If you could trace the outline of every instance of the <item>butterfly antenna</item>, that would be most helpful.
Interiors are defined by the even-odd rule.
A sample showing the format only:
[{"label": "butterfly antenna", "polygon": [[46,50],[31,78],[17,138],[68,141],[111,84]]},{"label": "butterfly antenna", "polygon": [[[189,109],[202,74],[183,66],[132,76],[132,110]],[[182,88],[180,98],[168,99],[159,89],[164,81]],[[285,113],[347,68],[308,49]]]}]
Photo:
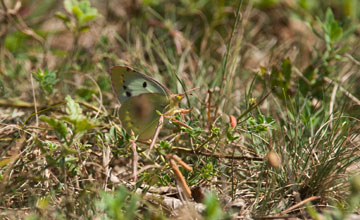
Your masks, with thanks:
[{"label": "butterfly antenna", "polygon": [[186,91],[184,93],[174,94],[171,95],[171,98],[176,98],[180,100],[181,100],[187,95],[193,95],[191,92],[195,90],[199,89],[199,86],[198,88],[194,88]]},{"label": "butterfly antenna", "polygon": [[177,95],[181,95],[184,96],[185,94],[190,95],[192,95],[191,91],[192,93],[192,91],[200,89],[200,87],[196,87],[198,88],[195,88],[188,90],[183,93]]},{"label": "butterfly antenna", "polygon": [[201,87],[196,87],[198,88],[194,88],[186,91],[183,93],[189,93],[191,95],[193,94],[189,92],[191,92],[195,90],[201,89],[199,88]]}]

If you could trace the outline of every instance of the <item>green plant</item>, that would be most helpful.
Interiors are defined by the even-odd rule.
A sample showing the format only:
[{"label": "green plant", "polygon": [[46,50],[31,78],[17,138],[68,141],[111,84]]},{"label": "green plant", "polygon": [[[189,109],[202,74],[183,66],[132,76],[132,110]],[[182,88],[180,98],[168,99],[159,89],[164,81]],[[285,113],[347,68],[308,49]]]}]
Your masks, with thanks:
[{"label": "green plant", "polygon": [[[82,114],[82,110],[79,105],[69,96],[66,97],[67,105],[66,109],[67,115],[58,119],[42,115],[40,119],[48,124],[55,132],[57,136],[61,143],[61,153],[55,156],[51,156],[49,155],[46,157],[49,164],[58,165],[59,167],[63,167],[64,177],[66,179],[66,170],[68,170],[74,175],[81,173],[78,163],[80,158],[73,156],[78,152],[74,146],[76,144],[79,150],[83,150],[86,151],[86,146],[80,143],[81,138],[84,136],[85,132],[95,127],[96,125],[96,121],[88,118]],[[52,149],[57,150],[57,145],[53,143],[49,142],[44,142],[49,148],[51,153]],[[49,151],[44,148],[43,151]]]},{"label": "green plant", "polygon": [[48,68],[44,68],[46,69],[38,69],[38,71],[34,73],[33,74],[35,79],[39,84],[42,89],[47,93],[45,94],[52,94],[54,90],[53,87],[59,80],[57,79],[56,75],[57,71],[55,70],[48,70]]},{"label": "green plant", "polygon": [[357,26],[353,26],[345,30],[341,25],[335,18],[334,14],[330,8],[328,8],[325,16],[324,20],[317,18],[318,23],[321,25],[322,32],[320,34],[312,25],[311,27],[315,35],[325,43],[325,50],[320,50],[318,55],[308,67],[304,69],[303,77],[299,79],[300,81],[299,88],[301,92],[305,95],[309,93],[317,98],[322,99],[323,95],[322,91],[324,91],[327,87],[323,85],[325,81],[329,81],[327,77],[333,77],[338,70],[334,66],[330,64],[338,60],[343,60],[345,52],[350,49],[348,45],[343,45],[343,39],[350,37],[353,32],[355,31]]},{"label": "green plant", "polygon": [[[56,133],[58,137],[66,146],[71,147],[74,141],[79,140],[84,133],[91,128],[95,127],[96,123],[94,120],[90,120],[85,116],[83,115],[82,110],[78,104],[69,96],[66,97],[67,105],[66,111],[67,115],[60,118],[62,119],[57,119],[50,117],[45,116],[41,116],[40,119],[49,124],[53,128]],[[67,123],[72,126],[70,128],[72,132],[68,132],[68,127]]]},{"label": "green plant", "polygon": [[69,29],[71,31],[75,34],[76,38],[78,38],[78,35],[83,32],[87,32],[89,30],[89,26],[87,23],[92,20],[99,16],[99,14],[96,8],[91,7],[90,2],[87,0],[64,0],[64,6],[66,10],[69,15],[66,15],[60,12],[59,12],[55,15],[64,22],[64,23]]},{"label": "green plant", "polygon": [[206,207],[204,213],[204,218],[207,220],[214,220],[225,219],[225,213],[223,212],[219,202],[215,194],[214,193],[210,193],[208,194],[207,194],[204,200],[204,203]]},{"label": "green plant", "polygon": [[96,205],[99,212],[104,212],[104,214],[99,216],[99,217],[107,219],[118,220],[126,220],[137,219],[137,211],[139,204],[140,197],[139,196],[128,191],[124,186],[120,186],[116,191],[112,193],[108,193],[102,192],[100,199],[96,201]]}]

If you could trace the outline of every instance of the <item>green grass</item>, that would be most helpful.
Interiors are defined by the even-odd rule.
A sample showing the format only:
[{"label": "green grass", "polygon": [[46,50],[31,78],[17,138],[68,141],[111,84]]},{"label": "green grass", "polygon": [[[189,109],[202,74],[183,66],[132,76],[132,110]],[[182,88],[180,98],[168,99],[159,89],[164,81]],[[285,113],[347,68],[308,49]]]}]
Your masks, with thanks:
[{"label": "green grass", "polygon": [[[19,10],[11,11],[16,5],[0,0],[0,10],[9,14],[0,13],[0,218],[18,219],[172,219],[176,216],[210,219],[230,219],[236,216],[258,218],[275,215],[319,218],[320,214],[329,219],[340,219],[351,213],[359,213],[359,196],[355,174],[359,172],[359,87],[357,83],[359,76],[358,24],[360,13],[357,0],[309,1],[273,1],[263,0],[235,2],[209,0],[199,1],[177,1],[147,0],[137,4],[125,0],[121,6],[114,1],[101,2],[69,1],[59,2],[48,0],[36,8],[33,1],[25,1]],[[194,129],[177,126],[164,126],[151,154],[147,155],[148,144],[137,142],[139,180],[133,182],[133,157],[132,138],[122,128],[117,116],[119,103],[112,91],[108,72],[113,65],[128,65],[156,79],[175,93],[187,93],[179,108],[192,108],[190,114],[174,116]],[[176,197],[176,182],[166,155],[170,153],[175,154],[194,168],[192,172],[180,168],[189,187],[202,186],[213,193],[205,194],[203,211],[194,211],[194,205],[175,211],[165,203],[164,199]],[[281,159],[280,167],[269,158],[269,151]],[[316,199],[297,208],[290,208],[309,198]],[[158,191],[166,186],[171,195],[161,195]],[[239,211],[232,203],[240,201],[245,205]],[[235,116],[237,124],[230,123],[230,116]]]}]

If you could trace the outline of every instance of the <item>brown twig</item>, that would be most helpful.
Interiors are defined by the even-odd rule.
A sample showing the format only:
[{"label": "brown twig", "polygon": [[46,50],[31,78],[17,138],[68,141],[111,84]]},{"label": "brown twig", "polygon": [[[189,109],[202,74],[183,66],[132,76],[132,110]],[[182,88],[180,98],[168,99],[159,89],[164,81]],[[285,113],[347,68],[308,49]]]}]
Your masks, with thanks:
[{"label": "brown twig", "polygon": [[360,62],[354,58],[351,54],[347,53],[346,52],[345,57],[346,57],[352,61],[354,63],[359,66],[360,66]]},{"label": "brown twig", "polygon": [[10,9],[10,11],[6,6],[4,0],[0,1],[5,11],[5,17],[7,18],[6,22],[9,24],[13,24],[16,29],[31,37],[40,43],[40,44],[43,49],[44,53],[42,65],[44,66],[47,63],[46,58],[47,49],[45,46],[45,39],[30,28],[28,26],[18,12],[20,10],[21,6],[21,1],[17,1],[14,9]]},{"label": "brown twig", "polygon": [[182,189],[185,196],[189,199],[191,198],[191,191],[186,182],[184,177],[180,171],[172,154],[168,154],[167,157],[167,158],[169,161],[171,167],[174,172],[175,176],[175,178]]},{"label": "brown twig", "polygon": [[285,219],[298,219],[298,216],[296,215],[289,215],[285,216],[253,216],[252,218],[256,220],[274,219],[276,220]]},{"label": "brown twig", "polygon": [[176,150],[181,151],[187,153],[194,153],[199,154],[205,156],[213,157],[218,158],[232,159],[237,160],[242,160],[259,161],[264,161],[264,159],[259,157],[240,156],[236,155],[227,155],[216,153],[210,153],[206,152],[196,151],[195,152],[191,149],[176,147],[175,147],[171,149]]},{"label": "brown twig", "polygon": [[[33,77],[32,73],[30,73],[30,77],[32,90],[33,99],[34,107],[34,111],[37,112],[38,112],[37,108],[37,104],[35,90]],[[40,125],[39,124],[39,118],[38,114],[35,114],[36,122],[36,126]]]},{"label": "brown twig", "polygon": [[176,155],[170,154],[169,154],[166,156],[175,160],[175,161],[185,169],[191,172],[192,172],[193,169],[180,158]]},{"label": "brown twig", "polygon": [[[340,90],[341,91],[353,101],[358,105],[360,105],[360,100],[358,99],[348,91],[336,82],[333,80],[327,77],[323,77],[324,81],[328,83],[333,85],[334,87],[338,87]],[[297,68],[293,67],[293,69],[298,75],[300,77],[309,85],[311,85],[311,84],[303,75]],[[353,58],[348,54],[347,57],[352,60],[355,64],[360,65],[358,61]]]},{"label": "brown twig", "polygon": [[192,127],[191,127],[184,123],[176,119],[172,118],[168,117],[170,116],[163,115],[163,117],[165,117],[167,119],[172,121],[172,122],[187,128],[192,130]]},{"label": "brown twig", "polygon": [[[34,104],[32,103],[27,102],[20,100],[8,101],[10,100],[0,100],[0,107],[5,107],[22,108],[34,108]],[[39,103],[36,104],[39,105]],[[38,107],[41,108],[43,107]]]},{"label": "brown twig", "polygon": [[138,157],[135,141],[136,140],[131,140],[130,142],[133,152],[133,173],[134,181],[137,182],[137,171]]},{"label": "brown twig", "polygon": [[330,122],[330,128],[332,128],[333,123],[332,123],[334,116],[333,112],[335,103],[336,96],[338,89],[339,85],[337,84],[335,84],[333,88],[333,92],[332,90],[329,106],[329,112],[331,124]]},{"label": "brown twig", "polygon": [[327,77],[324,77],[324,79],[326,82],[335,86],[338,86],[340,90],[341,91],[349,98],[358,105],[360,105],[360,100],[358,99],[348,91],[344,88],[341,86],[336,82]]},{"label": "brown twig", "polygon": [[310,197],[294,205],[278,214],[278,216],[284,215],[289,213],[295,209],[301,206],[302,206],[307,203],[311,201],[320,199],[320,197],[318,196],[313,196],[311,197]]},{"label": "brown twig", "polygon": [[157,128],[152,139],[152,141],[150,145],[149,150],[147,155],[149,155],[152,150],[154,146],[160,131],[163,125],[163,120],[164,116],[162,115],[161,115],[159,120]]},{"label": "brown twig", "polygon": [[[157,168],[161,168],[162,167],[157,164],[153,165],[148,165],[144,166],[138,170],[137,171],[137,175],[138,175],[143,172],[149,169]],[[134,174],[131,175],[123,178],[121,178],[125,181],[131,178],[135,178]]]},{"label": "brown twig", "polygon": [[298,203],[283,211],[278,214],[270,216],[257,216],[252,218],[257,219],[291,219],[297,217],[296,215],[285,215],[287,214],[309,202],[315,200],[320,199],[320,197],[316,196],[312,196]]},{"label": "brown twig", "polygon": [[92,77],[88,74],[85,74],[85,77],[89,78],[95,85],[97,87],[99,94],[99,107],[95,116],[95,118],[97,118],[99,114],[100,112],[101,114],[101,110],[102,108],[105,112],[106,111],[105,107],[103,105],[103,99],[102,92],[100,87],[96,81],[97,80],[92,79],[94,78]]},{"label": "brown twig", "polygon": [[[28,27],[24,21],[21,16],[18,15],[17,10],[15,10],[11,14],[5,4],[4,0],[1,0],[1,3],[5,11],[7,17],[10,22],[14,24],[15,28],[27,35],[31,36],[32,37],[36,40],[43,46],[45,42],[45,41],[40,35],[36,34],[33,30]],[[16,16],[16,19],[18,20],[18,24],[13,17],[14,16]],[[19,9],[21,6],[21,5],[16,7]]]},{"label": "brown twig", "polygon": [[209,89],[208,92],[209,96],[208,96],[207,111],[208,127],[209,130],[211,127],[211,103],[212,93],[212,89]]}]

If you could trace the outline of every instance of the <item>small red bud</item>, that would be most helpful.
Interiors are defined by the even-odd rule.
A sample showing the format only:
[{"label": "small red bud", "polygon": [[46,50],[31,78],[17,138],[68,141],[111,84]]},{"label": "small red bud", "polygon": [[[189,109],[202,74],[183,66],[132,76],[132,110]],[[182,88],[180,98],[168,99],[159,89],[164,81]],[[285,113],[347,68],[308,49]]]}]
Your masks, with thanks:
[{"label": "small red bud", "polygon": [[232,128],[236,127],[237,123],[237,120],[235,116],[231,115],[229,116],[230,122],[230,124]]}]

